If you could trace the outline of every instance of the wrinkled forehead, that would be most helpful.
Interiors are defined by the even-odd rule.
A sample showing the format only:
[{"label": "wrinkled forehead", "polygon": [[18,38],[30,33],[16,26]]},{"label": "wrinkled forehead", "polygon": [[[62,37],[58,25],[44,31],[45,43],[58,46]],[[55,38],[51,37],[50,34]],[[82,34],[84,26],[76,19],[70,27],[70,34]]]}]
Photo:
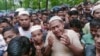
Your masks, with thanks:
[{"label": "wrinkled forehead", "polygon": [[48,24],[51,26],[58,25],[63,23],[63,21],[59,20],[54,20]]}]

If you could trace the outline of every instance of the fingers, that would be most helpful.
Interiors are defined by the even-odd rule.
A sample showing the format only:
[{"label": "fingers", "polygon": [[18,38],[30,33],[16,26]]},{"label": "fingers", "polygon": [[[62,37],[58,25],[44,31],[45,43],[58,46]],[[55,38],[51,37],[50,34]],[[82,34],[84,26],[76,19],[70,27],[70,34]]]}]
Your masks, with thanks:
[{"label": "fingers", "polygon": [[60,39],[64,41],[69,41],[69,38],[67,36],[63,35],[62,35]]},{"label": "fingers", "polygon": [[63,43],[63,44],[68,46],[70,44],[70,40],[68,36],[66,35],[61,35],[60,42]]},{"label": "fingers", "polygon": [[49,46],[52,46],[53,42],[53,38],[51,36],[48,38],[48,42]]}]

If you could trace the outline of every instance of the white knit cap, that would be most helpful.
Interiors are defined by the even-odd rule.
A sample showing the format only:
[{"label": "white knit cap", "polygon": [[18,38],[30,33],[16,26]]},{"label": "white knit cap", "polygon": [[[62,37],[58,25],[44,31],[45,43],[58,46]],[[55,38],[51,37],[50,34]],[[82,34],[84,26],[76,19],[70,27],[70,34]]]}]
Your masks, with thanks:
[{"label": "white knit cap", "polygon": [[94,11],[98,9],[100,9],[100,4],[95,6],[92,8],[92,10],[91,14],[93,15]]},{"label": "white knit cap", "polygon": [[17,8],[15,12],[18,12],[26,10],[23,8],[18,8],[18,10]]},{"label": "white knit cap", "polygon": [[30,15],[28,11],[20,11],[18,14],[18,16],[25,14],[29,16]]},{"label": "white knit cap", "polygon": [[71,8],[70,12],[71,11],[78,10],[75,8]]},{"label": "white knit cap", "polygon": [[31,33],[37,30],[39,30],[43,28],[39,25],[35,25],[31,27]]},{"label": "white knit cap", "polygon": [[62,20],[61,17],[57,16],[54,16],[50,18],[49,23],[55,20]]}]

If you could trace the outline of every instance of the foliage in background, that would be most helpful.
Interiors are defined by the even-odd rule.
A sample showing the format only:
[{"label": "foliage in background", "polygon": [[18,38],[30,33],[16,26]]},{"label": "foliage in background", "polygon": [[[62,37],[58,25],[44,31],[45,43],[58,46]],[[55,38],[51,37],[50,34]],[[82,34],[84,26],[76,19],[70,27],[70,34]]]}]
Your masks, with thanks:
[{"label": "foliage in background", "polygon": [[[1,4],[0,9],[1,10],[2,10],[6,9],[4,10],[9,9],[15,9],[19,7],[29,8],[36,9],[42,8],[46,8],[46,4],[47,6],[46,2],[47,0],[19,0],[19,2],[17,2],[21,5],[18,5],[14,4],[14,0],[0,0],[0,6]],[[52,8],[54,6],[58,6],[62,4],[67,4],[71,6],[74,6],[81,3],[82,2],[84,1],[82,0],[48,0],[49,1],[48,4],[48,8]],[[91,1],[95,1],[97,0],[93,0]],[[40,6],[39,4],[40,2]],[[21,2],[20,3],[20,1],[21,1]]]}]

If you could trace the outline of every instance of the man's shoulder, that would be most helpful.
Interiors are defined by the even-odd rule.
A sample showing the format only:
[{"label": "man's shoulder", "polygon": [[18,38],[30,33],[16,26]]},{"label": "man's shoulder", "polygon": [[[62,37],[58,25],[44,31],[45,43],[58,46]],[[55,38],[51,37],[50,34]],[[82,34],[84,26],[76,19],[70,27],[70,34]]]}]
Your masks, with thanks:
[{"label": "man's shoulder", "polygon": [[72,34],[70,35],[74,34],[72,35],[77,35],[77,34],[74,30],[70,29],[65,29],[67,33],[68,34]]},{"label": "man's shoulder", "polygon": [[91,33],[89,33],[82,36],[85,37],[83,38],[92,37]]}]

